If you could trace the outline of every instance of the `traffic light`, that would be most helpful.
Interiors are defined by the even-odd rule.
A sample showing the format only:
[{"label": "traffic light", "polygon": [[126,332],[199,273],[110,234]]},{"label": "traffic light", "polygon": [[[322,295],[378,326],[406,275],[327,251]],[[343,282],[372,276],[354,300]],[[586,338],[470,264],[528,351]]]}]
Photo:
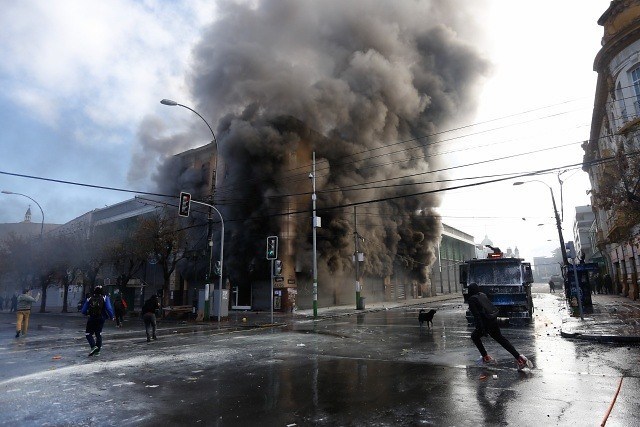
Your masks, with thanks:
[{"label": "traffic light", "polygon": [[221,274],[221,263],[220,261],[216,261],[214,268],[214,274],[218,276]]},{"label": "traffic light", "polygon": [[191,193],[181,192],[180,194],[179,211],[179,215],[184,217],[188,217],[190,209]]},{"label": "traffic light", "polygon": [[283,264],[281,260],[277,260],[277,258],[274,262],[274,276],[277,276],[281,274],[282,272]]},{"label": "traffic light", "polygon": [[277,258],[278,252],[278,237],[276,236],[269,236],[267,239],[267,251],[266,256],[267,260],[274,260]]},{"label": "traffic light", "polygon": [[568,259],[572,259],[576,258],[576,253],[575,246],[573,241],[568,241],[570,242],[565,243],[565,247],[567,256]]}]

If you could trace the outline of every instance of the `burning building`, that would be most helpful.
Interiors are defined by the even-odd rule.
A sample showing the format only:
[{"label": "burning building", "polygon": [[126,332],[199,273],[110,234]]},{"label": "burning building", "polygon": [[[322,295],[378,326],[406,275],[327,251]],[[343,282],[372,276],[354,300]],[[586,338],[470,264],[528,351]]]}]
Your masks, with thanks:
[{"label": "burning building", "polygon": [[[220,155],[214,200],[224,216],[226,229],[225,269],[232,287],[238,287],[239,305],[269,306],[269,264],[265,259],[266,236],[278,235],[283,264],[281,297],[285,308],[310,306],[312,261],[311,186],[310,178],[312,151],[316,156],[317,215],[322,218],[322,227],[317,230],[319,305],[328,305],[353,302],[355,293],[354,242],[365,255],[361,267],[364,297],[382,301],[395,283],[411,283],[418,295],[430,295],[429,270],[436,257],[443,225],[433,209],[440,204],[441,161],[437,147],[439,132],[475,111],[475,91],[489,65],[467,40],[473,40],[473,5],[460,1],[423,1],[396,3],[377,1],[334,1],[312,2],[285,0],[273,2],[221,3],[217,17],[193,51],[194,60],[188,80],[198,111],[216,113],[207,117],[216,125]],[[165,164],[158,176],[162,191],[189,191],[188,185],[176,188],[177,183],[200,182],[201,198],[209,196],[212,168],[203,162],[200,168],[176,168]]]}]

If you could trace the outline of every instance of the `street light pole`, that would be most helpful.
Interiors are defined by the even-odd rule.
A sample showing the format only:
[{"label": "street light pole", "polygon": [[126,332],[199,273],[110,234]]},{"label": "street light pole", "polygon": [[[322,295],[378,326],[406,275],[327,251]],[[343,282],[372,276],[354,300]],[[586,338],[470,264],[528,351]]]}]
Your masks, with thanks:
[{"label": "street light pole", "polygon": [[38,206],[41,211],[42,219],[41,224],[40,239],[42,239],[43,235],[44,219],[44,215],[43,210],[39,203],[37,201],[30,197],[24,194],[9,191],[5,190],[0,191],[4,194],[13,195],[19,195],[27,198],[31,200]]},{"label": "street light pole", "polygon": [[197,201],[192,199],[191,202],[192,203],[203,205],[208,207],[213,210],[219,215],[221,222],[221,231],[220,254],[220,263],[219,286],[218,311],[217,319],[219,323],[221,319],[222,305],[222,284],[224,253],[224,221],[222,216],[219,210],[214,206],[210,204],[202,202]]},{"label": "street light pole", "polygon": [[[207,233],[209,250],[210,252],[207,280],[210,281],[212,276],[213,243],[212,237],[212,209],[214,209],[220,214],[215,207],[213,207],[217,184],[217,162],[219,154],[219,146],[214,132],[209,124],[204,118],[204,117],[195,110],[187,106],[170,99],[161,99],[161,104],[169,106],[179,106],[187,109],[195,114],[202,119],[210,131],[216,148],[216,155],[214,161],[213,182],[213,186],[211,194],[211,205],[209,205],[208,222],[208,228]],[[222,295],[222,252],[220,262],[221,264],[219,286],[220,294],[220,299]],[[222,223],[222,231],[221,240],[224,240],[224,223]],[[219,309],[218,317],[218,321],[220,321],[220,311]]]},{"label": "street light pole", "polygon": [[[537,180],[530,180],[523,182],[514,182],[513,185],[516,186],[524,184],[530,182],[536,182],[541,183],[548,187],[550,192],[552,201],[558,234],[559,237],[560,247],[564,265],[568,267],[570,265],[568,261],[565,244],[562,233],[561,225],[561,221],[559,215],[553,191],[551,187],[543,181]],[[575,265],[572,265],[574,274],[574,280],[578,298],[579,311],[581,319],[583,319],[583,314],[582,297],[577,275],[577,269]]]}]

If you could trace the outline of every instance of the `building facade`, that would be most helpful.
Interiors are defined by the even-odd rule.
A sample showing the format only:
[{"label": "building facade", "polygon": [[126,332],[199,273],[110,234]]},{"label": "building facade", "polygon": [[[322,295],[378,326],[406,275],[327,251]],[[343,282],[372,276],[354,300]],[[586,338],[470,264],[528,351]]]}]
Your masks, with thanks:
[{"label": "building facade", "polygon": [[474,242],[474,237],[468,234],[447,225],[443,223],[443,230],[441,240],[438,249],[438,258],[432,268],[430,279],[433,295],[440,294],[447,294],[461,292],[461,286],[459,283],[459,267],[463,262],[476,257],[476,246]]},{"label": "building facade", "polygon": [[606,272],[611,275],[617,292],[634,299],[638,298],[638,271],[640,264],[640,173],[638,153],[640,146],[640,0],[614,0],[597,22],[605,29],[601,48],[594,61],[594,70],[598,73],[590,138],[583,146],[585,152],[583,169],[588,173],[591,183],[591,202],[595,216],[595,243],[594,254],[603,258],[606,265]]}]

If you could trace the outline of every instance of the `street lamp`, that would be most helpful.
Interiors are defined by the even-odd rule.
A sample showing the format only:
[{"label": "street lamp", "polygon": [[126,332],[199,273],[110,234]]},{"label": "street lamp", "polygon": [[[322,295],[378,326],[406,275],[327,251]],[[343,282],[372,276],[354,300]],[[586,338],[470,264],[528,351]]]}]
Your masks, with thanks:
[{"label": "street lamp", "polygon": [[513,185],[516,186],[522,185],[531,182],[538,182],[548,187],[550,192],[551,196],[556,223],[559,239],[561,252],[563,259],[564,265],[568,264],[568,261],[566,253],[565,245],[562,233],[561,224],[559,216],[556,205],[554,194],[552,188],[548,185],[542,181],[538,180],[530,180],[528,181],[522,181],[514,182]]},{"label": "street lamp", "polygon": [[217,185],[217,161],[218,157],[219,149],[216,137],[209,123],[205,120],[203,116],[193,109],[185,105],[181,104],[169,99],[161,99],[161,104],[169,106],[179,106],[187,109],[191,111],[201,118],[204,123],[206,124],[212,135],[213,139],[216,149],[216,154],[214,162],[214,178],[212,198],[212,203],[214,197]]},{"label": "street lamp", "polygon": [[[551,196],[556,223],[559,238],[561,254],[562,254],[563,262],[565,266],[569,265],[564,241],[561,227],[561,223],[557,208],[553,191],[551,187],[543,181],[537,180],[531,180],[527,181],[522,181],[514,182],[513,185],[516,186],[524,184],[531,182],[536,182],[541,183],[549,188]],[[580,312],[580,317],[583,318],[582,298],[578,281],[577,273],[577,269],[575,265],[573,265],[574,276],[575,284],[577,291],[579,308]]]},{"label": "street lamp", "polygon": [[37,201],[30,197],[24,194],[9,191],[5,190],[0,191],[4,194],[15,195],[19,195],[27,198],[31,200],[40,208],[42,216],[41,227],[40,238],[42,239],[43,235],[44,219],[44,215],[43,210],[39,203]]},{"label": "street lamp", "polygon": [[[215,207],[207,205],[209,207],[208,220],[208,241],[210,252],[208,274],[208,279],[210,280],[212,276],[213,241],[212,240],[212,209],[216,211],[220,216],[222,222],[220,271],[219,278],[219,289],[220,293],[219,298],[218,317],[218,321],[220,321],[222,302],[222,261],[224,242],[224,223],[221,214]],[[179,106],[188,109],[202,119],[210,131],[216,148],[216,154],[214,162],[213,181],[213,187],[211,197],[211,203],[213,206],[217,182],[217,163],[219,152],[219,146],[214,132],[209,124],[202,115],[193,109],[187,106],[170,99],[161,99],[161,104],[169,106]]]}]

